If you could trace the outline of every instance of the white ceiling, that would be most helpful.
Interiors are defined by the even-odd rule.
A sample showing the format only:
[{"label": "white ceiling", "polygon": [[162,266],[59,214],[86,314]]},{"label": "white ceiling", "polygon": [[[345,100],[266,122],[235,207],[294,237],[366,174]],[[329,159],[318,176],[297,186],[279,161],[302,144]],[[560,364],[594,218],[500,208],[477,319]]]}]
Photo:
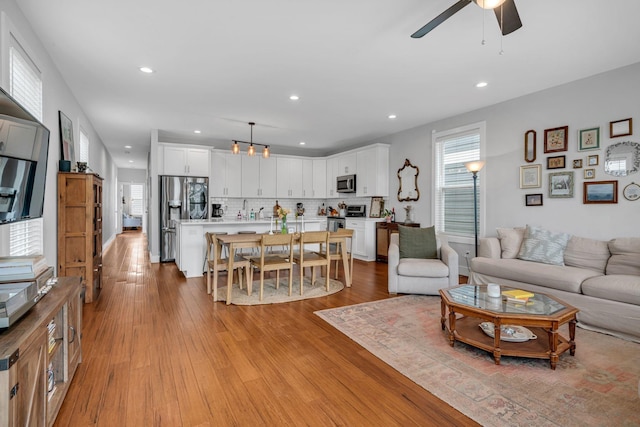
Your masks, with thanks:
[{"label": "white ceiling", "polygon": [[[272,145],[272,153],[300,152],[299,141],[307,142],[302,152],[313,156],[359,145],[393,133],[640,61],[640,3],[636,0],[515,0],[524,27],[501,40],[495,16],[472,3],[420,40],[409,36],[457,0],[335,0],[313,1],[287,0],[191,0],[184,2],[164,0],[57,1],[19,0],[18,4],[37,33],[118,166],[144,168],[152,129],[159,129],[163,140],[179,139],[227,148],[231,139],[250,140],[249,120],[255,122],[253,141]],[[138,71],[138,66],[150,66],[157,71],[149,76]],[[475,84],[482,79],[490,84],[484,89],[476,89]],[[301,96],[296,103],[288,99],[292,93]],[[125,153],[124,145],[134,145],[130,154]],[[392,113],[398,116],[394,121],[386,117]]]}]

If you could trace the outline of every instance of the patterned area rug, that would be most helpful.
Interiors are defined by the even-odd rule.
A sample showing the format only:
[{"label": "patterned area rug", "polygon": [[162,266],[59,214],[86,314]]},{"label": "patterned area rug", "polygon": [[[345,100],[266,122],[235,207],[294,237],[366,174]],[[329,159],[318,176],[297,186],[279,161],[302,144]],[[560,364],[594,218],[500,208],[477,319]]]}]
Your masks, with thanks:
[{"label": "patterned area rug", "polygon": [[[344,289],[343,283],[334,279],[330,279],[329,291],[326,291],[324,278],[317,279],[312,286],[310,277],[304,277],[304,294],[300,296],[299,276],[293,277],[293,289],[291,297],[288,294],[288,278],[286,274],[280,276],[280,285],[277,290],[275,286],[275,278],[265,279],[263,287],[263,300],[259,301],[259,292],[260,284],[259,279],[254,279],[252,286],[252,296],[247,296],[246,284],[241,291],[236,283],[233,285],[231,303],[237,305],[254,305],[282,303],[326,296],[336,293]],[[226,301],[227,287],[225,286],[218,289],[218,299],[222,301]]]},{"label": "patterned area rug", "polygon": [[[458,342],[452,348],[440,326],[440,298],[425,296],[404,296],[380,301],[320,311],[316,314],[402,374],[480,424],[494,426],[640,426],[640,399],[639,395],[640,361],[640,344],[626,341],[610,336],[578,328],[576,332],[576,354],[573,358],[568,352],[561,355],[555,371],[551,370],[548,360],[519,358],[502,356],[500,366],[494,365],[492,354]],[[566,328],[562,335],[568,336]]]}]

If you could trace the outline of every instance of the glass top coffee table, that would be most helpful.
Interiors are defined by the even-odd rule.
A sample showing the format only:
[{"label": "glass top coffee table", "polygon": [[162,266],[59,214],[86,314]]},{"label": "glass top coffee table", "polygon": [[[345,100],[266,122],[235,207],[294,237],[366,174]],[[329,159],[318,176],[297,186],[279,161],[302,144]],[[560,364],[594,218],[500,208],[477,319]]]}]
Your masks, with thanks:
[{"label": "glass top coffee table", "polygon": [[[493,353],[495,364],[499,365],[501,356],[509,356],[550,359],[551,369],[555,369],[560,354],[569,350],[571,355],[575,354],[575,335],[576,315],[579,310],[549,295],[537,293],[525,302],[512,302],[503,297],[488,297],[486,285],[464,285],[452,288],[441,289],[441,325],[443,330],[447,329],[451,347],[456,340]],[[569,329],[569,340],[559,334],[558,329],[567,322]],[[502,291],[512,289],[502,285]]]}]

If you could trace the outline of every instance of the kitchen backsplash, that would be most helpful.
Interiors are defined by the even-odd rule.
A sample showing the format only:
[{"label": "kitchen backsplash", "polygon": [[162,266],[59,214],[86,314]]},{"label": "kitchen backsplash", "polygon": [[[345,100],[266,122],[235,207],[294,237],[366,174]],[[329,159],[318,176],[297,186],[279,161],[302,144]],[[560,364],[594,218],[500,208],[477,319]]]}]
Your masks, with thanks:
[{"label": "kitchen backsplash", "polygon": [[[211,198],[209,203],[220,203],[223,207],[225,217],[235,217],[243,208],[244,201],[246,200],[247,210],[247,216],[253,209],[257,216],[261,207],[264,207],[264,214],[265,218],[269,218],[276,203],[276,199],[257,198],[253,199],[249,198],[245,199],[241,198]],[[344,202],[348,205],[365,205],[368,217],[371,203],[371,197],[360,198],[350,197],[341,199],[303,199],[299,201],[303,203],[305,210],[305,215],[309,217],[313,216],[317,216],[318,209],[324,203],[325,208],[332,207],[337,209],[338,203]],[[295,214],[297,200],[293,199],[277,199],[280,206],[288,209]]]}]

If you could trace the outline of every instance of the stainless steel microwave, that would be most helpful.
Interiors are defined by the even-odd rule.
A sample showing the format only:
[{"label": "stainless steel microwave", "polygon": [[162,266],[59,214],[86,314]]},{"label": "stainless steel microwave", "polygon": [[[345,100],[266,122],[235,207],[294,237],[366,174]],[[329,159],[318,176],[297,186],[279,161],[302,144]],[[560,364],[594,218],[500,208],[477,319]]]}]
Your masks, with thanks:
[{"label": "stainless steel microwave", "polygon": [[356,175],[352,174],[353,175],[346,175],[337,177],[337,181],[336,188],[338,193],[356,193]]}]

